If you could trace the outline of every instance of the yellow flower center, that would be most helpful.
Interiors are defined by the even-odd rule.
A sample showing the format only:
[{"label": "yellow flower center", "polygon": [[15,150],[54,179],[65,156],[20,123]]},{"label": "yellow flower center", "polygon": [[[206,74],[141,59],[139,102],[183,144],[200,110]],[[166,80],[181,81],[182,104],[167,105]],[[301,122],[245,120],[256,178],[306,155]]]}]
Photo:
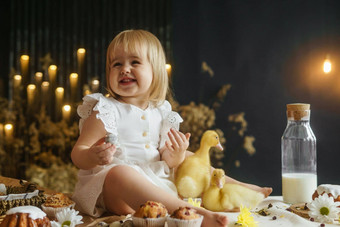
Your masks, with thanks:
[{"label": "yellow flower center", "polygon": [[69,221],[64,221],[61,226],[63,227],[66,226],[70,226],[71,225],[71,221],[67,220]]},{"label": "yellow flower center", "polygon": [[320,208],[320,214],[323,215],[328,215],[329,214],[329,210],[328,207],[324,207]]}]

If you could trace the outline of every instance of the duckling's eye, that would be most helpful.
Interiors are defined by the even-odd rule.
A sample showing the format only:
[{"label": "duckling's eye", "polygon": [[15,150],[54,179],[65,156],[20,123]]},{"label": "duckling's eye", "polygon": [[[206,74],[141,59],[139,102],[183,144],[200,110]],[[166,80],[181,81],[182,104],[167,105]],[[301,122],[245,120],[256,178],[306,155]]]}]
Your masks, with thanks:
[{"label": "duckling's eye", "polygon": [[218,136],[216,136],[216,139],[218,139]]}]

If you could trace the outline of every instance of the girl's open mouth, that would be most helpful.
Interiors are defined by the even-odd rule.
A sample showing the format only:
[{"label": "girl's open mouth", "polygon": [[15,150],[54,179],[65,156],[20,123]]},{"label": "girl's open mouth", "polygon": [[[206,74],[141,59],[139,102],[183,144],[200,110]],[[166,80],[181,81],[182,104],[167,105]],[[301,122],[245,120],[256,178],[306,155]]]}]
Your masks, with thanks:
[{"label": "girl's open mouth", "polygon": [[132,83],[136,82],[136,79],[130,78],[124,78],[120,80],[119,83],[124,85],[128,85]]}]

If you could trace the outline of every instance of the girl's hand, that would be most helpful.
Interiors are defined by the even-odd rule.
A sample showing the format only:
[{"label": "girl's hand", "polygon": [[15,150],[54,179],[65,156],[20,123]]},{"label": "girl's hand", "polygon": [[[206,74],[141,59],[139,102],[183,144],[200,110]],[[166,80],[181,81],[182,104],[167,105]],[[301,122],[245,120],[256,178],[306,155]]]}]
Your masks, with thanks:
[{"label": "girl's hand", "polygon": [[176,167],[180,164],[182,163],[185,158],[186,151],[189,146],[189,139],[191,135],[190,133],[183,134],[183,133],[175,129],[171,128],[169,132],[168,131],[168,136],[170,140],[165,142],[166,150],[164,154],[163,155],[163,159],[168,163],[169,167]]},{"label": "girl's hand", "polygon": [[104,143],[105,141],[105,137],[104,137],[99,140],[92,146],[88,149],[88,153],[92,161],[93,159],[97,166],[98,165],[104,165],[108,164],[113,160],[113,156],[116,151],[116,146],[110,143]]}]

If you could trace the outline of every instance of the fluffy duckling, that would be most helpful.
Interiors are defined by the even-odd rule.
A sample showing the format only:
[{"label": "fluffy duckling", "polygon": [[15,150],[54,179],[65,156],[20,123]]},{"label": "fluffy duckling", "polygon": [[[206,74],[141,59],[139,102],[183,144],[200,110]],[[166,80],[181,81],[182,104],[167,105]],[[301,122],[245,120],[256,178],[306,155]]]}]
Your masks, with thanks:
[{"label": "fluffy duckling", "polygon": [[202,200],[203,206],[207,209],[213,211],[238,211],[241,204],[244,206],[254,208],[264,199],[264,195],[261,193],[250,189],[238,184],[233,184],[225,183],[225,174],[224,170],[220,169],[215,169],[212,174],[211,181],[209,188],[204,192]]},{"label": "fluffy duckling", "polygon": [[209,152],[211,147],[216,147],[222,150],[223,149],[220,143],[218,134],[214,131],[208,129],[203,135],[200,142],[200,146],[198,150],[191,156],[187,157],[179,167],[178,167],[175,178],[175,182],[179,195],[185,198],[193,197],[191,198],[200,197],[203,192],[209,187],[211,174],[211,169],[210,156]]}]

